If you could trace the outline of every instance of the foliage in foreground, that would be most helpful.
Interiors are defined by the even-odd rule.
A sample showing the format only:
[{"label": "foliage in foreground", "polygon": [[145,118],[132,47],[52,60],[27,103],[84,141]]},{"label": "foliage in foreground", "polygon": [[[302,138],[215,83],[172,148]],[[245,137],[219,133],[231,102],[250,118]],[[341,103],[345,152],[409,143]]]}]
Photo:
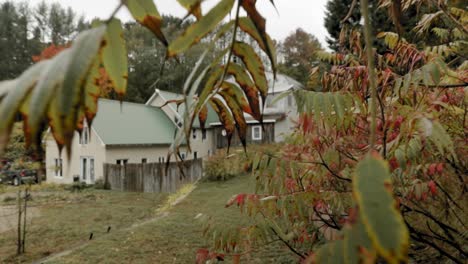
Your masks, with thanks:
[{"label": "foliage in foreground", "polygon": [[[435,30],[440,38],[446,39],[446,44],[429,48],[424,53],[392,32],[380,34],[389,48],[385,54],[372,53],[367,0],[361,1],[365,25],[365,46],[360,31],[343,32],[350,39],[342,53],[328,54],[321,51],[318,55],[332,66],[320,76],[323,92],[298,91],[296,95],[302,116],[298,131],[281,153],[259,155],[253,163],[258,181],[256,194],[239,194],[229,201],[227,207],[236,204],[250,215],[264,217],[260,223],[233,231],[220,233],[214,230],[215,249],[233,252],[235,262],[254,247],[280,240],[304,262],[345,261],[358,262],[363,259],[373,263],[381,257],[392,264],[408,260],[409,237],[458,263],[457,256],[465,258],[466,229],[461,219],[466,205],[462,203],[466,185],[462,176],[466,173],[465,150],[466,91],[457,87],[466,85],[466,61],[457,57],[466,47],[466,11],[437,2],[440,12],[425,15],[418,27],[419,32]],[[272,72],[276,71],[274,45],[266,32],[265,21],[258,12],[252,0],[223,0],[202,16],[200,0],[179,1],[197,20],[170,44],[161,29],[161,16],[151,0],[130,0],[121,2],[116,11],[125,5],[135,19],[154,33],[167,49],[167,58],[177,57],[215,29],[233,8],[236,13],[234,19],[218,29],[214,40],[232,30],[232,43],[207,67],[202,70],[200,66],[208,51],[203,54],[183,87],[185,108],[183,127],[179,129],[169,155],[177,153],[180,145],[189,138],[194,119],[198,117],[202,126],[206,120],[208,104],[216,111],[230,139],[236,129],[245,147],[246,122],[243,114],[248,112],[255,120],[262,121],[261,105],[265,100],[268,88],[265,75],[266,67],[258,53],[267,54]],[[105,68],[116,94],[122,97],[126,90],[128,76],[126,46],[120,21],[111,17],[108,21],[93,23],[93,28],[78,35],[71,47],[53,58],[34,65],[16,79],[0,83],[0,151],[4,148],[9,138],[15,114],[19,111],[24,115],[26,142],[39,145],[41,132],[49,125],[56,142],[70,153],[71,143],[76,130],[82,130],[84,120],[91,125],[97,110],[99,66]],[[415,1],[382,1],[382,7],[392,7],[394,20],[398,27],[398,15]],[[238,30],[244,31],[260,48],[259,53],[250,45],[236,40]],[[201,262],[217,254],[204,251],[197,259]],[[241,59],[241,64],[230,63],[233,54]],[[206,75],[207,79],[200,93],[196,94]],[[241,8],[246,11],[247,17],[239,17]],[[435,200],[424,204],[429,195]],[[236,82],[225,81],[231,75]],[[227,54],[227,64],[222,62]]]},{"label": "foliage in foreground", "polygon": [[[460,23],[466,28],[467,11],[443,5],[434,7],[449,12],[445,17],[443,12],[424,15],[416,30],[439,32],[445,44],[434,46],[427,45],[422,50],[391,32],[380,33],[377,40],[386,48],[384,54],[370,53],[375,60],[375,96],[368,68],[368,55],[361,31],[353,30],[341,33],[350,39],[341,38],[341,53],[319,52],[327,71],[314,70],[311,79],[321,79],[322,91],[294,91],[301,117],[296,131],[280,152],[260,152],[253,161],[253,174],[257,181],[255,193],[242,193],[234,196],[225,206],[238,206],[245,217],[256,220],[254,224],[221,231],[213,222],[205,235],[214,239],[215,245],[211,252],[228,252],[237,260],[254,248],[262,247],[275,240],[281,240],[304,263],[373,263],[383,260],[389,263],[407,262],[411,259],[420,262],[446,262],[463,263],[467,256],[466,245],[468,239],[465,218],[467,206],[466,197],[467,154],[466,137],[468,93],[466,87],[468,80],[466,59],[461,55],[466,48],[466,32],[453,24]],[[403,12],[412,5],[412,1],[403,1]],[[385,7],[392,1],[381,1]]]},{"label": "foliage in foreground", "polygon": [[[185,96],[186,112],[183,119],[185,127],[179,130],[169,156],[176,153],[184,138],[190,138],[191,126],[198,115],[203,127],[206,117],[208,103],[218,114],[230,140],[236,128],[244,146],[247,126],[243,112],[249,113],[257,120],[262,120],[260,98],[265,102],[268,87],[263,63],[259,53],[264,53],[269,58],[272,71],[276,70],[274,46],[265,29],[265,19],[259,15],[253,1],[239,1],[235,9],[237,14],[234,19],[225,24],[220,24],[234,7],[236,0],[222,0],[202,17],[200,1],[179,1],[197,21],[189,26],[176,38],[170,43],[162,31],[162,19],[153,1],[147,0],[121,1],[114,14],[125,6],[139,23],[148,28],[167,49],[166,58],[181,59],[183,53],[216,29],[215,36],[199,60],[185,84],[183,90]],[[100,68],[104,69],[116,95],[122,99],[127,87],[128,74],[126,45],[121,22],[112,15],[107,21],[94,21],[91,29],[81,32],[67,49],[50,59],[41,61],[31,67],[16,79],[0,82],[0,89],[0,132],[0,153],[2,153],[9,139],[13,123],[17,112],[23,114],[26,142],[40,148],[40,133],[49,127],[60,149],[64,148],[71,154],[71,143],[76,131],[81,132],[84,121],[91,125],[97,111],[97,101],[100,96],[100,88],[99,84]],[[230,46],[222,51],[206,68],[200,69],[201,64],[211,49],[215,47],[218,40],[231,31],[232,42]],[[251,45],[236,39],[238,30],[245,32],[259,47],[258,53]],[[234,55],[241,59],[245,67],[232,63],[223,64],[224,58],[229,62]],[[197,98],[195,96],[200,84],[209,72],[206,84]],[[245,10],[249,16],[239,17],[241,8]],[[235,82],[225,82],[228,76],[233,76]]]}]

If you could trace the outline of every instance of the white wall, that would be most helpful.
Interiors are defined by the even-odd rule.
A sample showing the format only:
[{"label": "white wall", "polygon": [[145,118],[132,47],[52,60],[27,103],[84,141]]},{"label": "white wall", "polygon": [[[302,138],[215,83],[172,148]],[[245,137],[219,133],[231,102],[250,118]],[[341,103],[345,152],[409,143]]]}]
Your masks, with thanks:
[{"label": "white wall", "polygon": [[[197,158],[203,158],[207,156],[215,151],[213,129],[207,129],[206,134],[206,139],[202,141],[202,133],[201,129],[196,129],[197,138],[195,141],[192,134],[190,139],[192,150],[192,154],[187,154],[189,159],[193,159],[194,152],[197,152]],[[168,104],[161,108],[171,120],[174,121],[177,115],[174,104]],[[162,97],[158,95],[151,102],[151,106],[159,107],[165,104],[166,102]]]},{"label": "white wall", "polygon": [[[79,144],[79,134],[76,132],[72,144],[72,154],[69,162],[64,148],[60,156],[58,147],[51,133],[48,133],[45,139],[46,161],[46,172],[47,182],[51,183],[66,184],[73,183],[73,175],[80,175],[80,157],[94,157],[95,179],[100,179],[103,175],[103,168],[102,164],[105,160],[105,156],[106,154],[104,145],[93,129],[90,129],[90,138],[88,144],[84,145]],[[62,177],[56,176],[55,173],[55,158],[62,158],[63,165],[62,170]]]}]

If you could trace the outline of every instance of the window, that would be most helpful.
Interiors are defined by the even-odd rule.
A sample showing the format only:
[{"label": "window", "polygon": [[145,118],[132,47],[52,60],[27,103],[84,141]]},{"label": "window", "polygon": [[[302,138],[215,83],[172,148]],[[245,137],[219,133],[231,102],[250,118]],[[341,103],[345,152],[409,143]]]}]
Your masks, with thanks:
[{"label": "window", "polygon": [[192,136],[195,141],[197,138],[197,131],[198,130],[194,129],[192,131]]},{"label": "window", "polygon": [[292,95],[289,95],[287,98],[288,102],[288,106],[290,107],[293,106],[293,99]]},{"label": "window", "polygon": [[54,169],[56,178],[57,177],[63,177],[63,160],[60,158],[56,158],[55,161],[55,167]]},{"label": "window", "polygon": [[205,140],[207,137],[206,133],[207,135],[206,130],[205,130],[203,131],[202,132],[202,140]]},{"label": "window", "polygon": [[165,162],[165,158],[163,157],[159,157],[158,161],[160,162],[158,163],[164,163]]},{"label": "window", "polygon": [[194,154],[194,159],[197,159],[198,157],[198,152],[195,151]]},{"label": "window", "polygon": [[262,131],[261,126],[253,126],[252,129],[252,140],[262,140]]},{"label": "window", "polygon": [[182,123],[176,115],[174,118],[174,120],[176,124],[179,128],[182,127]]},{"label": "window", "polygon": [[185,153],[181,153],[180,156],[182,160],[185,160],[186,156],[186,154]]},{"label": "window", "polygon": [[126,165],[128,163],[128,159],[120,159],[116,161],[116,164],[119,165]]},{"label": "window", "polygon": [[142,163],[144,164],[147,163],[147,159],[145,158],[143,158],[141,162]]},{"label": "window", "polygon": [[83,129],[80,139],[80,143],[81,145],[85,145],[89,143],[89,131],[88,127],[85,126]]}]

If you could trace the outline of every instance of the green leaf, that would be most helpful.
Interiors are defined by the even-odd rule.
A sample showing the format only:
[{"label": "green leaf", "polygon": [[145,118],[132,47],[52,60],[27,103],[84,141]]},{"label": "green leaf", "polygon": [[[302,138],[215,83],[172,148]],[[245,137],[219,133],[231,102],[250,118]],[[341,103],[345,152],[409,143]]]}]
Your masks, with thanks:
[{"label": "green leaf", "polygon": [[58,108],[58,97],[54,97],[50,103],[50,105],[47,114],[51,131],[54,138],[57,143],[59,150],[61,151],[65,143],[64,142],[66,141],[65,137],[65,133],[60,118],[60,112]]},{"label": "green leaf", "polygon": [[332,98],[334,102],[333,104],[336,116],[337,116],[337,123],[340,128],[343,124],[343,121],[345,113],[345,108],[344,110],[345,105],[345,101],[343,97],[344,96],[336,95],[332,97]]},{"label": "green leaf", "polygon": [[171,57],[183,52],[192,46],[197,43],[206,35],[214,29],[224,18],[228,14],[232,8],[234,4],[234,0],[223,0],[217,4],[217,5],[198,21],[189,26],[184,33],[170,44],[168,48],[168,56]]},{"label": "green leaf", "polygon": [[199,97],[198,108],[202,107],[206,102],[210,94],[213,92],[216,85],[220,80],[221,77],[223,73],[223,68],[221,67],[217,67],[213,69],[211,69],[208,80],[206,82],[204,88],[203,88]]},{"label": "green leaf", "polygon": [[[368,252],[374,252],[374,250],[371,242],[363,224],[359,217],[349,229],[345,229],[344,242],[344,257],[345,263],[353,264],[366,263],[366,261],[361,260],[365,257],[360,253],[364,250]],[[376,253],[371,253],[372,256]]]},{"label": "green leaf", "polygon": [[58,101],[58,109],[60,113],[60,118],[64,128],[66,142],[64,142],[69,152],[71,145],[77,121],[77,117],[78,111],[83,100],[84,88],[90,70],[98,54],[101,42],[105,33],[106,28],[101,26],[96,28],[88,30],[78,35],[71,48],[71,59],[66,70],[65,77],[62,88],[59,92]]},{"label": "green leaf", "polygon": [[401,215],[397,208],[397,204],[393,197],[391,180],[391,176],[387,164],[378,156],[369,155],[357,164],[355,175],[353,182],[353,193],[359,206],[360,216],[365,227],[366,231],[378,253],[390,263],[398,263],[401,261],[406,261],[409,244],[409,234],[405,224]]},{"label": "green leaf", "polygon": [[332,264],[337,264],[344,263],[344,243],[342,240],[338,240],[326,244],[319,249],[316,253],[315,262],[319,264],[327,263]]},{"label": "green leaf", "polygon": [[323,100],[323,94],[321,93],[317,93],[314,98],[313,102],[314,112],[314,116],[318,125],[319,124],[321,123],[324,107]]},{"label": "green leaf", "polygon": [[263,64],[260,58],[251,46],[245,43],[241,42],[235,42],[233,49],[233,53],[243,61],[246,67],[253,79],[256,85],[262,96],[263,102],[264,104],[266,101],[266,97],[268,94],[268,85],[265,73],[265,69]]},{"label": "green leaf", "polygon": [[142,25],[146,27],[151,31],[152,31],[155,36],[167,47],[169,44],[162,31],[162,19],[153,0],[128,0],[124,2],[135,20],[136,20]]},{"label": "green leaf", "polygon": [[107,31],[104,38],[104,45],[102,51],[102,62],[108,74],[114,90],[121,100],[126,92],[128,76],[128,70],[127,53],[125,40],[123,37],[123,29],[120,20],[113,18],[107,26]]},{"label": "green leaf", "polygon": [[265,32],[261,35],[252,21],[249,17],[240,17],[238,23],[239,27],[245,32],[251,36],[257,42],[259,46],[267,55],[269,57],[273,73],[276,74],[276,64],[277,66],[275,48],[274,44],[269,35]]},{"label": "green leaf", "polygon": [[101,77],[99,69],[101,62],[100,58],[98,56],[93,64],[88,76],[85,87],[85,96],[84,113],[87,120],[89,126],[91,126],[94,118],[97,112],[98,102],[99,97],[101,92],[101,88],[99,84],[99,80]]},{"label": "green leaf", "polygon": [[9,91],[4,97],[0,104],[0,153],[2,153],[8,141],[14,119],[16,114],[28,95],[35,85],[45,67],[48,65],[48,60],[34,65],[27,70],[16,79],[5,84],[9,85],[14,85],[14,88],[6,87]]},{"label": "green leaf", "polygon": [[272,67],[272,71],[276,78],[276,54],[273,43],[270,38],[266,31],[266,21],[258,11],[256,8],[256,1],[250,0],[246,0],[241,2],[242,6],[249,16],[251,21],[257,30],[258,33],[261,40],[264,44],[265,49],[264,49],[270,60]]},{"label": "green leaf", "polygon": [[411,85],[412,77],[411,73],[409,73],[404,76],[403,86],[401,90],[399,90],[403,93],[401,94],[406,94],[408,92],[409,88]]}]

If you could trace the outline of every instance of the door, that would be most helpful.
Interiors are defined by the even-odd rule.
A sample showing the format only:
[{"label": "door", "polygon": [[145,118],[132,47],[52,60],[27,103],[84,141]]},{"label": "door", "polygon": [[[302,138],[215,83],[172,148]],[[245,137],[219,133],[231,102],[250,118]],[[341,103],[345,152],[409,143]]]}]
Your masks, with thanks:
[{"label": "door", "polygon": [[95,171],[94,169],[95,165],[94,158],[92,157],[80,157],[80,174],[81,181],[86,183],[89,184],[94,184],[95,180]]},{"label": "door", "polygon": [[95,179],[94,162],[94,158],[89,158],[89,165],[90,169],[89,173],[90,179],[90,183],[93,184],[95,183]]}]

